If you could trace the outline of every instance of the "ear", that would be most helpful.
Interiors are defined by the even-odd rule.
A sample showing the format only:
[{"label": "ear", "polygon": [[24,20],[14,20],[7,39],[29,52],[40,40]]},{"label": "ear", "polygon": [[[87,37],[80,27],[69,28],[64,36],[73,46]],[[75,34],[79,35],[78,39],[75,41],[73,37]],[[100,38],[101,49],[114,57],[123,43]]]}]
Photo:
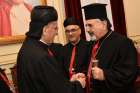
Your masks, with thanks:
[{"label": "ear", "polygon": [[104,25],[107,25],[107,21],[105,20],[103,21],[102,21]]},{"label": "ear", "polygon": [[47,27],[45,25],[43,28],[42,35],[45,35],[47,32]]},{"label": "ear", "polygon": [[107,27],[107,21],[106,20],[102,21],[103,23],[103,28],[106,29]]},{"label": "ear", "polygon": [[81,34],[81,28],[79,31],[79,34]]},{"label": "ear", "polygon": [[44,25],[43,29],[42,34],[44,34],[46,30],[46,27]]}]

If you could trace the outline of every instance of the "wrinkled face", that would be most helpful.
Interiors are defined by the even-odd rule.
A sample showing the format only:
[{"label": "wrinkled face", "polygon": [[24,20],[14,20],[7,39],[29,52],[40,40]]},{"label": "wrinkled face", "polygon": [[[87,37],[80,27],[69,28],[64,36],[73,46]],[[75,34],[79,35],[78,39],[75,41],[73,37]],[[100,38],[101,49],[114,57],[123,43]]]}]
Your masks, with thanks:
[{"label": "wrinkled face", "polygon": [[94,35],[96,37],[96,41],[97,40],[104,36],[107,32],[107,22],[106,21],[102,21],[99,19],[88,19],[90,20],[86,20],[86,30],[92,37]]},{"label": "wrinkled face", "polygon": [[65,27],[65,32],[68,39],[71,43],[77,43],[78,42],[80,38],[81,30],[79,26],[77,25],[69,25]]},{"label": "wrinkled face", "polygon": [[43,41],[47,43],[52,43],[54,39],[55,35],[56,36],[58,32],[58,26],[57,21],[55,21],[48,23],[45,27],[44,25],[43,31],[42,38],[43,36]]}]

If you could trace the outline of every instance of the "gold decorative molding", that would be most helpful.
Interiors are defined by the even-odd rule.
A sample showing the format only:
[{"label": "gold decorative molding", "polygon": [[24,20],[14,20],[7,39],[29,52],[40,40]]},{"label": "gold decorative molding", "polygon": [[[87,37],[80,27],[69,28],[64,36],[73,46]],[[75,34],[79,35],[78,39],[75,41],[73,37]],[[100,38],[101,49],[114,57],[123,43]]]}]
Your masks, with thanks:
[{"label": "gold decorative molding", "polygon": [[25,39],[25,35],[18,35],[16,36],[10,36],[4,37],[0,37],[0,46],[3,45],[12,44],[24,42],[22,41]]},{"label": "gold decorative molding", "polygon": [[47,0],[41,0],[41,4],[43,5],[47,5]]}]

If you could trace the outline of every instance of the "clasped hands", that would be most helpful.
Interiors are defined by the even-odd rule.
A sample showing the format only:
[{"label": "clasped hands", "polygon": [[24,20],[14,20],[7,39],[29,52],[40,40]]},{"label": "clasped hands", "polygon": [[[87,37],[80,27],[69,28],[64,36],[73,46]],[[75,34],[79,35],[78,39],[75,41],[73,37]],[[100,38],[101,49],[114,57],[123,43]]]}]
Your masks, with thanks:
[{"label": "clasped hands", "polygon": [[85,89],[86,83],[86,78],[85,74],[81,73],[75,73],[77,74],[73,74],[70,80],[71,82],[74,81],[79,81],[83,89],[84,87]]},{"label": "clasped hands", "polygon": [[[100,80],[100,81],[105,80],[104,73],[102,69],[96,66],[92,68],[92,73],[93,79]],[[86,84],[86,78],[85,74],[81,73],[76,73],[78,74],[73,74],[70,80],[71,81],[79,81],[83,88],[85,88]]]}]

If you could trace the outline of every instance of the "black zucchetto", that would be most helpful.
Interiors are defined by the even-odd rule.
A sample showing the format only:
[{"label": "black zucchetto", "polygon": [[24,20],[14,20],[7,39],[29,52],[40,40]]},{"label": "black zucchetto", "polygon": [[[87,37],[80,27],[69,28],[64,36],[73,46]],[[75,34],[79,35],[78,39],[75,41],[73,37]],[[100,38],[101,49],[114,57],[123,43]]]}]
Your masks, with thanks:
[{"label": "black zucchetto", "polygon": [[65,19],[63,24],[64,26],[65,27],[69,25],[76,25],[80,26],[80,24],[78,20],[76,18],[72,17],[69,17]]},{"label": "black zucchetto", "polygon": [[106,4],[96,3],[94,3],[92,4],[87,5],[81,8],[85,9],[84,10],[85,14],[85,18],[86,20],[91,19],[107,19],[106,6]]},{"label": "black zucchetto", "polygon": [[31,37],[36,39],[40,39],[42,34],[43,28],[44,26],[48,24],[48,23],[53,21],[57,21],[58,17],[58,16],[57,12],[55,8],[51,6],[35,6],[32,11],[31,14],[31,20],[29,30],[30,31],[26,33],[27,37]]}]

